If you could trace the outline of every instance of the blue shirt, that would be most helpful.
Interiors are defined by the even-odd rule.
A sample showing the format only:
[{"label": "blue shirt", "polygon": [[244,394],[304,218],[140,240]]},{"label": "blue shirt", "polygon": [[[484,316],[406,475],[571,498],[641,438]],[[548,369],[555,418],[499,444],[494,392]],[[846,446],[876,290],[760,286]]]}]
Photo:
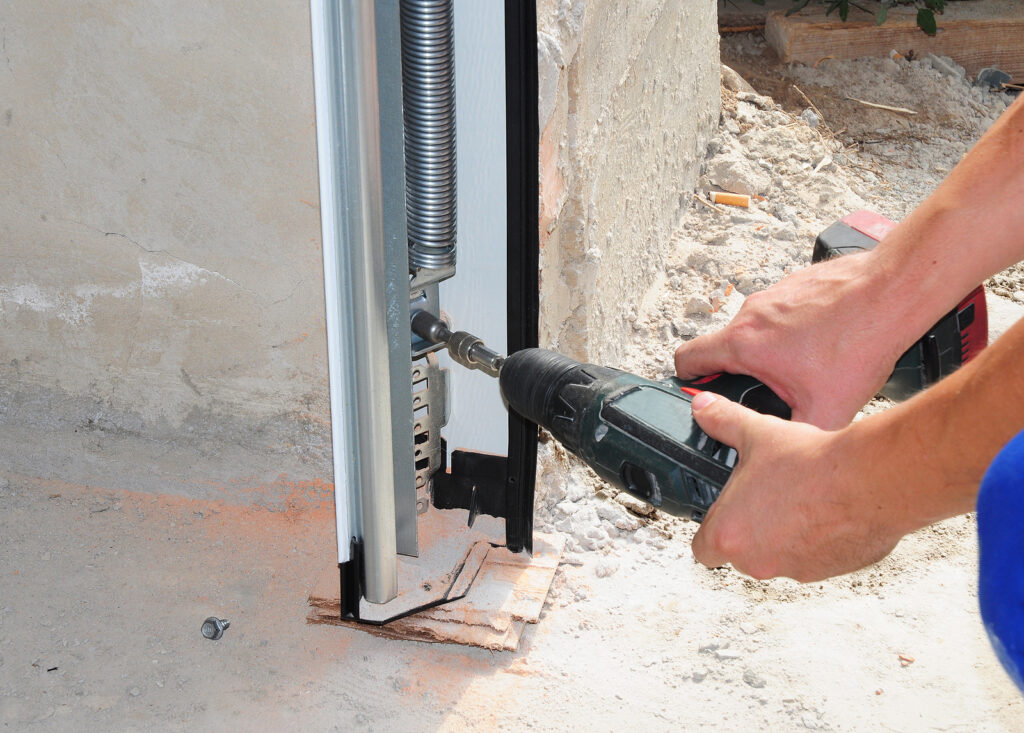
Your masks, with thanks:
[{"label": "blue shirt", "polygon": [[1020,431],[1000,452],[989,467],[982,481],[977,501],[977,516],[979,539],[979,601],[982,618],[990,640],[1001,662],[1019,688],[1024,692],[1024,431]]}]

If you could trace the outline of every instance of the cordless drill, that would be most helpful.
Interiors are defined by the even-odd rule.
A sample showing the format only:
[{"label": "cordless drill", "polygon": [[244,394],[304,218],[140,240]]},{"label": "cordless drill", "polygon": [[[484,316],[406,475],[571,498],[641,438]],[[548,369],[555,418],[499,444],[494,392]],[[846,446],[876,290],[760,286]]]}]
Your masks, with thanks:
[{"label": "cordless drill", "polygon": [[544,428],[608,482],[669,513],[701,520],[722,490],[738,458],[736,450],[709,437],[692,418],[690,402],[701,391],[713,391],[759,412],[789,420],[791,408],[764,384],[751,377],[724,373],[687,381],[671,378],[659,381],[650,380],[616,369],[577,361],[547,349],[528,348],[503,357],[487,348],[480,339],[467,332],[451,332],[444,322],[421,310],[413,316],[412,331],[427,341],[446,345],[453,361],[498,377],[502,395],[511,409]]}]

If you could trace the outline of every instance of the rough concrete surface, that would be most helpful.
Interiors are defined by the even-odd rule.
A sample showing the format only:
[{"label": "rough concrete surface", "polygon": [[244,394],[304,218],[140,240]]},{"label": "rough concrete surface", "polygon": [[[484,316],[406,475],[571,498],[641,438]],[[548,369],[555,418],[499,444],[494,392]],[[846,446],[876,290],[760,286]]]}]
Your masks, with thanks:
[{"label": "rough concrete surface", "polygon": [[[0,201],[0,418],[11,471],[121,488],[174,489],[203,496],[198,484],[268,486],[283,472],[293,480],[330,479],[329,415],[308,4],[298,3],[19,2],[0,6]],[[43,443],[18,437],[39,429],[49,436]],[[135,467],[120,457],[134,453]]]},{"label": "rough concrete surface", "polygon": [[693,181],[719,108],[715,9],[712,3],[687,3],[650,0],[629,3],[544,0],[538,4],[541,149],[541,341],[574,357],[604,361],[622,358],[622,339],[642,297],[663,265],[668,239],[685,209],[685,192]]}]

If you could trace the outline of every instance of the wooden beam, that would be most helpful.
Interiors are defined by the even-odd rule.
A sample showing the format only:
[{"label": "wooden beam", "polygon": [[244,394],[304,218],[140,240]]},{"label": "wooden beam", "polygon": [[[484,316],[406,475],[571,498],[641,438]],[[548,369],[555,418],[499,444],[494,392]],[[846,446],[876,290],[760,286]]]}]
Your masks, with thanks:
[{"label": "wooden beam", "polygon": [[847,22],[840,21],[836,15],[826,16],[823,8],[809,9],[789,17],[781,12],[768,13],[765,36],[784,62],[797,62],[812,65],[824,57],[843,59],[887,56],[893,48],[904,55],[911,51],[919,57],[929,53],[950,57],[974,76],[982,67],[997,66],[1017,79],[1024,79],[1024,7],[1002,3],[972,2],[946,5],[947,11],[938,17],[939,31],[935,37],[926,36],[916,25],[916,16],[911,12],[893,9],[883,26],[877,25],[872,14],[852,10]]}]

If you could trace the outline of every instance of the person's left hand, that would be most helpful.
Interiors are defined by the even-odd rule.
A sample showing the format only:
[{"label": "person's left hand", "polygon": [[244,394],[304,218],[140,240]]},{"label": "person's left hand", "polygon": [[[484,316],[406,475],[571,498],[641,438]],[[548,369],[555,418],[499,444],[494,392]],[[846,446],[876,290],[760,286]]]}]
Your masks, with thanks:
[{"label": "person's left hand", "polygon": [[880,455],[854,431],[857,424],[833,433],[802,423],[790,422],[755,412],[718,395],[703,391],[692,400],[693,415],[705,433],[737,450],[740,458],[732,476],[706,516],[691,545],[696,559],[710,568],[730,563],[738,570],[759,580],[783,575],[804,582],[811,582],[857,570],[885,557],[909,528],[899,515],[899,504],[888,487],[875,482],[872,477],[886,474],[878,471]]}]

